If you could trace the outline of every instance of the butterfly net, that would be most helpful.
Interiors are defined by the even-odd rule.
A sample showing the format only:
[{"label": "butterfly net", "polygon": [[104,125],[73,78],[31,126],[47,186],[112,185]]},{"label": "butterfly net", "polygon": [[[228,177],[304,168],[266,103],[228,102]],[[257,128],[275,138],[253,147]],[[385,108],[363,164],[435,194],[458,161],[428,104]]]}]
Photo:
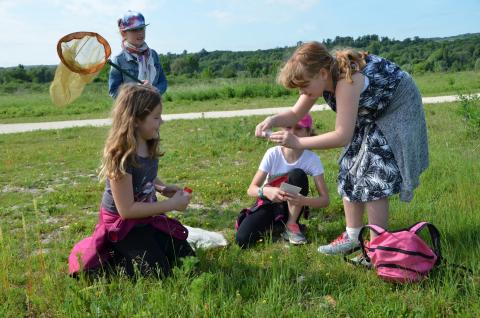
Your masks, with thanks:
[{"label": "butterfly net", "polygon": [[59,40],[57,46],[57,52],[61,61],[56,70],[54,79],[50,87],[50,95],[53,103],[59,106],[67,105],[80,96],[86,84],[90,83],[99,73],[107,61],[110,56],[111,52],[109,44],[103,37],[96,33],[92,32],[77,32],[66,35]]}]

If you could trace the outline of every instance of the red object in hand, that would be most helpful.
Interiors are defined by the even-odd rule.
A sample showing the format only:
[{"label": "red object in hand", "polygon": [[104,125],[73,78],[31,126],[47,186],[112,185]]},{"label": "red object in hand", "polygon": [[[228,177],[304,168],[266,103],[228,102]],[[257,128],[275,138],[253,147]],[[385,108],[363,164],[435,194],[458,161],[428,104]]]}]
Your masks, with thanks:
[{"label": "red object in hand", "polygon": [[187,187],[183,187],[185,188],[183,189],[185,192],[192,193],[193,191],[193,190]]}]

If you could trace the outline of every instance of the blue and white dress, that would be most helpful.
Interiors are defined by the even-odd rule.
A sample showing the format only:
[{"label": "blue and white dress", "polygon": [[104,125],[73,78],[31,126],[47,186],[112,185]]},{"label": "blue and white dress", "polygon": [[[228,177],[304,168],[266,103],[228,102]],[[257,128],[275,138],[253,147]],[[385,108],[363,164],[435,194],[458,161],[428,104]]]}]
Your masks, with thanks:
[{"label": "blue and white dress", "polygon": [[[351,202],[365,202],[377,200],[400,192],[402,177],[393,152],[385,137],[376,122],[388,107],[399,83],[406,74],[395,63],[374,55],[367,55],[366,60],[366,66],[360,71],[366,78],[368,85],[360,95],[358,114],[352,140],[346,147],[339,160],[338,191],[342,198],[345,198]],[[329,92],[324,92],[324,97],[329,106],[336,112],[336,103],[335,96]]]}]

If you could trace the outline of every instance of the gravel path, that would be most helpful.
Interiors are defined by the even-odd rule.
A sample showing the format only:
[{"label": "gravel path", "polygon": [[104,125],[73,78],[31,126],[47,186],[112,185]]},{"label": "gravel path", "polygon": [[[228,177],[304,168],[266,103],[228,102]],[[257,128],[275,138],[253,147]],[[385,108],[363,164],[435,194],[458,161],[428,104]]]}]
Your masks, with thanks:
[{"label": "gravel path", "polygon": [[[96,127],[103,126],[107,126],[111,124],[111,119],[88,119],[86,120],[77,120],[35,123],[1,124],[0,125],[0,134],[5,134],[25,132],[40,130],[62,129],[66,128],[92,126]],[[277,107],[275,108],[250,109],[227,111],[198,112],[194,113],[172,114],[167,114],[162,116],[165,121],[184,119],[215,118],[238,117],[257,115],[268,115],[277,113],[288,109],[291,107]],[[458,101],[458,96],[439,96],[437,97],[426,97],[422,99],[424,104],[431,104]],[[322,111],[330,108],[325,104],[313,106],[312,111]]]}]

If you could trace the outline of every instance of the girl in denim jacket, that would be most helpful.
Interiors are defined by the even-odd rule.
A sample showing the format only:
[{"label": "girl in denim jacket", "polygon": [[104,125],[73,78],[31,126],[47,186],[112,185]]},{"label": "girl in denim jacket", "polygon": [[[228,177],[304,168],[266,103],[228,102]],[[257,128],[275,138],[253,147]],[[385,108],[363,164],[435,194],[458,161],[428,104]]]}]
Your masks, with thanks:
[{"label": "girl in denim jacket", "polygon": [[[150,85],[156,88],[160,94],[164,94],[167,88],[167,80],[160,62],[157,52],[147,46],[145,39],[145,30],[146,26],[144,17],[140,12],[128,11],[122,18],[118,19],[118,25],[120,33],[122,37],[122,50],[118,55],[113,58],[113,62],[120,66],[123,70],[136,77],[146,85]],[[109,76],[109,95],[116,99],[120,85],[129,82],[135,82],[133,80],[116,69],[112,67]]]}]

